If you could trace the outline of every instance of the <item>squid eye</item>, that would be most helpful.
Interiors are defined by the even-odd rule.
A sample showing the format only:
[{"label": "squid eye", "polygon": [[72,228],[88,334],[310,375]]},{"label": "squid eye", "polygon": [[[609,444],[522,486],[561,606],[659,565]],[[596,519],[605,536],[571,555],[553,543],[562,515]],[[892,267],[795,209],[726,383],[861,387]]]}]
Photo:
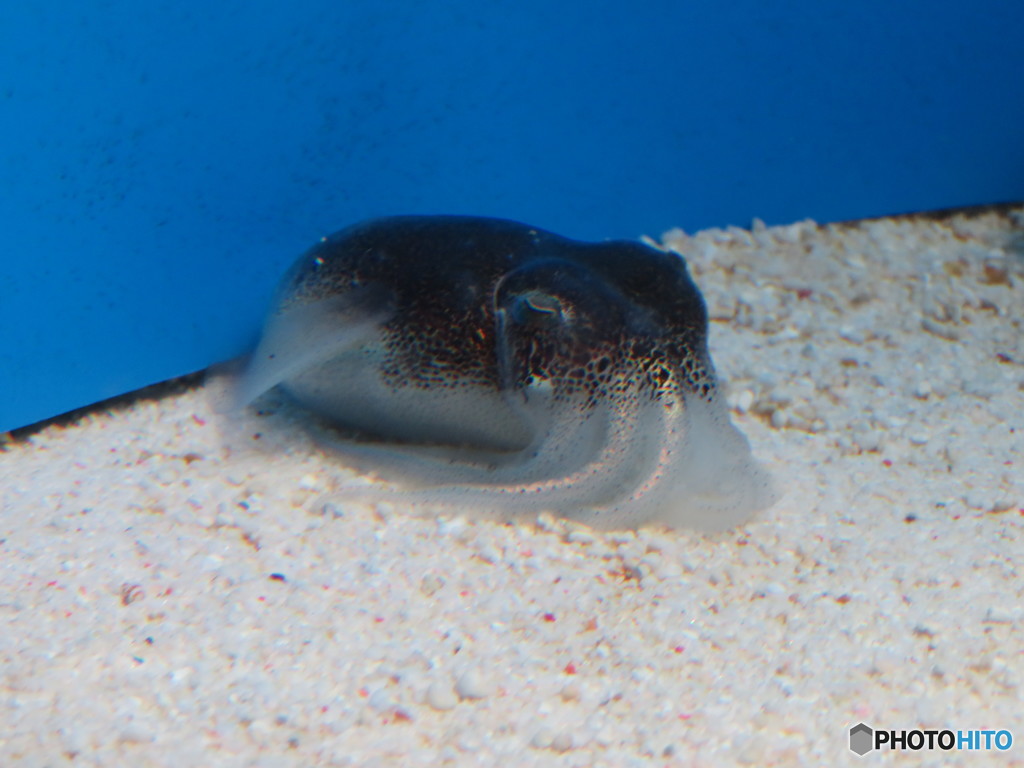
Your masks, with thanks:
[{"label": "squid eye", "polygon": [[553,327],[565,321],[568,317],[568,313],[562,302],[555,296],[539,291],[530,291],[516,297],[513,310],[513,314],[517,322],[541,328],[548,328]]}]

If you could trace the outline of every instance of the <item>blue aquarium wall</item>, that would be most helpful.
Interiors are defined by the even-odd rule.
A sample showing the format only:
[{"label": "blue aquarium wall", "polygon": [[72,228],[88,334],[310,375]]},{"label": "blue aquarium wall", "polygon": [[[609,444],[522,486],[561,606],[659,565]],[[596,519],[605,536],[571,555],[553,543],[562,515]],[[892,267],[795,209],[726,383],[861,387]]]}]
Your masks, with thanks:
[{"label": "blue aquarium wall", "polygon": [[666,230],[813,218],[831,220],[1024,198],[1024,2],[932,0],[842,2],[525,0],[410,2],[384,0],[167,2],[90,2],[0,4],[0,430],[8,430],[240,354],[252,342],[274,284],[291,260],[322,235],[365,217],[399,213],[466,213],[514,218],[582,239],[629,238]]}]

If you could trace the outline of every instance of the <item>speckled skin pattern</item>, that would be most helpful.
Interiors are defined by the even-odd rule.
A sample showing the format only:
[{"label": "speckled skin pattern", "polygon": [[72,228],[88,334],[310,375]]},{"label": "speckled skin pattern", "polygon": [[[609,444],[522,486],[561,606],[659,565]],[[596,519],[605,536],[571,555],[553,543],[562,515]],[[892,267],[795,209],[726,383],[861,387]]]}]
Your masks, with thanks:
[{"label": "speckled skin pattern", "polygon": [[[639,374],[646,392],[655,398],[679,388],[708,396],[715,385],[706,350],[707,316],[704,302],[681,257],[634,242],[582,243],[511,221],[459,216],[406,216],[381,219],[352,227],[322,241],[297,263],[282,286],[286,306],[344,294],[362,286],[386,286],[390,294],[379,299],[394,306],[394,314],[383,326],[388,355],[381,372],[390,387],[453,387],[522,388],[547,379],[562,393],[585,391],[595,403],[618,376]],[[501,329],[506,330],[509,349],[500,350]],[[547,296],[556,298],[553,306],[535,306]],[[502,370],[504,354],[510,356],[508,370]]]}]

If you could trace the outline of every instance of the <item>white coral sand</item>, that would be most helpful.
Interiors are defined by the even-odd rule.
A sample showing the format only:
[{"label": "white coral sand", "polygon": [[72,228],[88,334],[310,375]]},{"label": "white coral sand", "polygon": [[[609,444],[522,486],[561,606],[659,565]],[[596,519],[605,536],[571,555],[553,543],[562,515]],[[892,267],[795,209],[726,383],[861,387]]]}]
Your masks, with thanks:
[{"label": "white coral sand", "polygon": [[[713,316],[711,346],[737,422],[785,495],[746,526],[716,535],[663,530],[600,534],[546,517],[521,524],[417,516],[395,506],[348,507],[330,498],[336,483],[353,481],[285,417],[254,414],[230,453],[202,387],[14,436],[0,455],[0,762],[5,766],[610,765],[840,764],[856,759],[848,749],[848,727],[862,721],[879,728],[1018,730],[1024,670],[1024,418],[1024,209],[1010,207],[940,217],[903,217],[820,227],[814,224],[667,234],[664,243],[685,253]],[[916,761],[939,766],[978,755],[924,750]],[[1022,764],[1017,742],[1003,762]]]}]

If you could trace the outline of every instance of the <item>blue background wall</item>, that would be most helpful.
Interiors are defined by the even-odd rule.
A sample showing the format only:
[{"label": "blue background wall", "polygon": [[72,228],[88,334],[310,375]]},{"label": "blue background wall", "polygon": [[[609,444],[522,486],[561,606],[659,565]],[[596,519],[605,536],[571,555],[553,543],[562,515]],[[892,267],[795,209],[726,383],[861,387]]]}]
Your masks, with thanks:
[{"label": "blue background wall", "polygon": [[809,217],[825,220],[1024,198],[1024,4],[1017,0],[863,0],[859,3],[738,0],[731,2],[568,0],[450,0],[433,3],[391,0],[222,0],[218,3],[97,1],[90,3],[3,3],[0,7],[0,431],[233,357],[250,344],[280,271],[319,236],[365,217],[394,213],[473,213],[516,218],[579,238],[633,237],[662,230],[748,223],[756,215],[774,224]]}]

